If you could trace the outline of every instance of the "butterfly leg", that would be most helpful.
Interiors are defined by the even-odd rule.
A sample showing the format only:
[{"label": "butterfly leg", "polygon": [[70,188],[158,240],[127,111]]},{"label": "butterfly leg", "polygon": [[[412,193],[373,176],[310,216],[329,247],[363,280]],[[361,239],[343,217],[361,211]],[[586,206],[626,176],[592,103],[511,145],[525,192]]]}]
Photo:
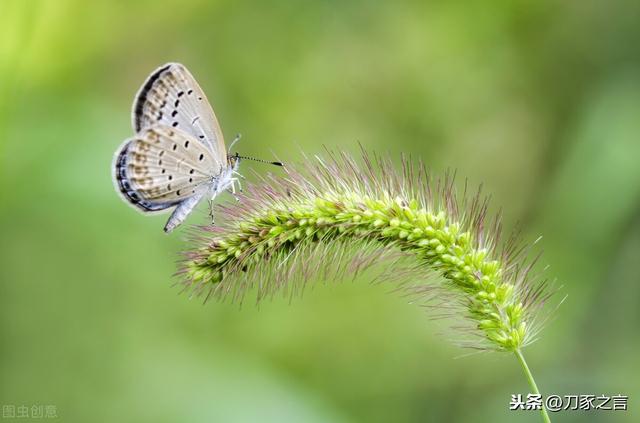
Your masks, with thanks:
[{"label": "butterfly leg", "polygon": [[240,178],[245,179],[246,179],[245,177],[238,172],[234,170],[233,173],[233,174],[238,176],[239,178],[238,178],[233,178],[232,182],[233,181],[238,184],[239,188],[239,192],[243,192],[242,183],[241,185]]},{"label": "butterfly leg", "polygon": [[239,198],[236,194],[236,187],[235,189],[236,182],[239,186],[239,191],[242,192],[242,188],[240,183],[238,179],[237,178],[233,178],[232,177],[229,188],[226,190],[233,195],[235,199],[239,202],[241,200]]},{"label": "butterfly leg", "polygon": [[230,189],[226,190],[232,195],[233,195],[234,199],[238,202],[240,201],[240,198]]},{"label": "butterfly leg", "polygon": [[209,210],[209,216],[211,220],[211,224],[213,224],[215,223],[214,218],[214,207],[213,209],[214,202],[213,198],[212,198],[208,200]]}]

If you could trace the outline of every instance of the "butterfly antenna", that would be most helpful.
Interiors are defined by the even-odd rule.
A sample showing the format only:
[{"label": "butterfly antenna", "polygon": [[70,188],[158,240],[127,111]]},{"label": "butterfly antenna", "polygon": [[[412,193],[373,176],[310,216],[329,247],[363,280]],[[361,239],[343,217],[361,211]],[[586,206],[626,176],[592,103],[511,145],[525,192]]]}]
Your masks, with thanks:
[{"label": "butterfly antenna", "polygon": [[234,138],[231,143],[228,149],[229,152],[237,142],[241,139],[242,136],[239,132]]},{"label": "butterfly antenna", "polygon": [[278,166],[283,166],[285,165],[281,162],[277,161],[269,161],[255,158],[246,156],[241,156],[236,153],[235,157],[239,158],[240,159],[249,160],[259,162],[273,165]]}]

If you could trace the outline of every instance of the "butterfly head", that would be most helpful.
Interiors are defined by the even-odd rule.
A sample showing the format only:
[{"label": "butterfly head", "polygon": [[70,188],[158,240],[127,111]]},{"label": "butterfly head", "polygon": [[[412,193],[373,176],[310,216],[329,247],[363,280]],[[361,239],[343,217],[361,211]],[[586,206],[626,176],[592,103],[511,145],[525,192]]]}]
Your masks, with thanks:
[{"label": "butterfly head", "polygon": [[242,157],[236,152],[235,154],[231,154],[227,156],[227,159],[228,167],[236,171],[239,165],[239,164]]}]

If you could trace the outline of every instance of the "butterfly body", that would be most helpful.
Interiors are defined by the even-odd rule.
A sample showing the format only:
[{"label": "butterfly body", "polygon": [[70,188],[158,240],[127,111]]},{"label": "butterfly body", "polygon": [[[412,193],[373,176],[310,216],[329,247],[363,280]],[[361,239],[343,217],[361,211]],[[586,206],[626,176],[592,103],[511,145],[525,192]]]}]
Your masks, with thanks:
[{"label": "butterfly body", "polygon": [[200,191],[195,191],[193,195],[179,204],[171,215],[164,228],[164,232],[170,232],[182,223],[199,203],[204,198],[209,198],[212,200],[224,191],[228,190],[235,194],[235,185],[239,181],[233,176],[240,162],[236,160],[234,165],[230,164],[216,175],[211,174],[208,181],[204,185],[204,189]]},{"label": "butterfly body", "polygon": [[113,166],[115,185],[124,200],[144,213],[163,212],[175,207],[164,229],[169,233],[185,220],[203,198],[214,198],[225,190],[235,191],[237,169],[239,164],[239,156],[228,156],[221,130],[214,113],[202,90],[193,77],[182,64],[170,63],[159,68],[148,77],[136,96],[133,107],[132,121],[136,135],[124,142],[116,152]]}]

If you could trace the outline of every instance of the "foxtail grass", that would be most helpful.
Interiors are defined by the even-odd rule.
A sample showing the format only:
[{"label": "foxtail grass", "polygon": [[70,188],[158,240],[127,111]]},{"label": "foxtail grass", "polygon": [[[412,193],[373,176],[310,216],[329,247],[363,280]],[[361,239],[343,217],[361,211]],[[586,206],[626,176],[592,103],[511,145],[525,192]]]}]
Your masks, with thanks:
[{"label": "foxtail grass", "polygon": [[535,341],[548,315],[545,307],[554,291],[534,268],[539,256],[532,254],[531,246],[521,243],[518,236],[502,237],[500,213],[488,218],[489,201],[478,189],[471,193],[466,184],[457,190],[453,174],[438,178],[431,175],[422,162],[403,157],[399,172],[389,158],[362,153],[358,161],[345,153],[329,153],[327,158],[308,159],[298,166],[286,166],[282,176],[269,175],[247,189],[239,202],[219,205],[216,214],[225,216],[224,223],[197,229],[179,272],[184,289],[197,296],[240,301],[250,292],[255,292],[258,301],[279,294],[295,297],[301,294],[311,280],[340,279],[374,269],[377,281],[390,283],[416,301],[426,304],[434,315],[451,316],[454,320],[458,343],[469,348],[515,353],[522,365],[534,393],[538,391],[521,352],[522,348]]}]

